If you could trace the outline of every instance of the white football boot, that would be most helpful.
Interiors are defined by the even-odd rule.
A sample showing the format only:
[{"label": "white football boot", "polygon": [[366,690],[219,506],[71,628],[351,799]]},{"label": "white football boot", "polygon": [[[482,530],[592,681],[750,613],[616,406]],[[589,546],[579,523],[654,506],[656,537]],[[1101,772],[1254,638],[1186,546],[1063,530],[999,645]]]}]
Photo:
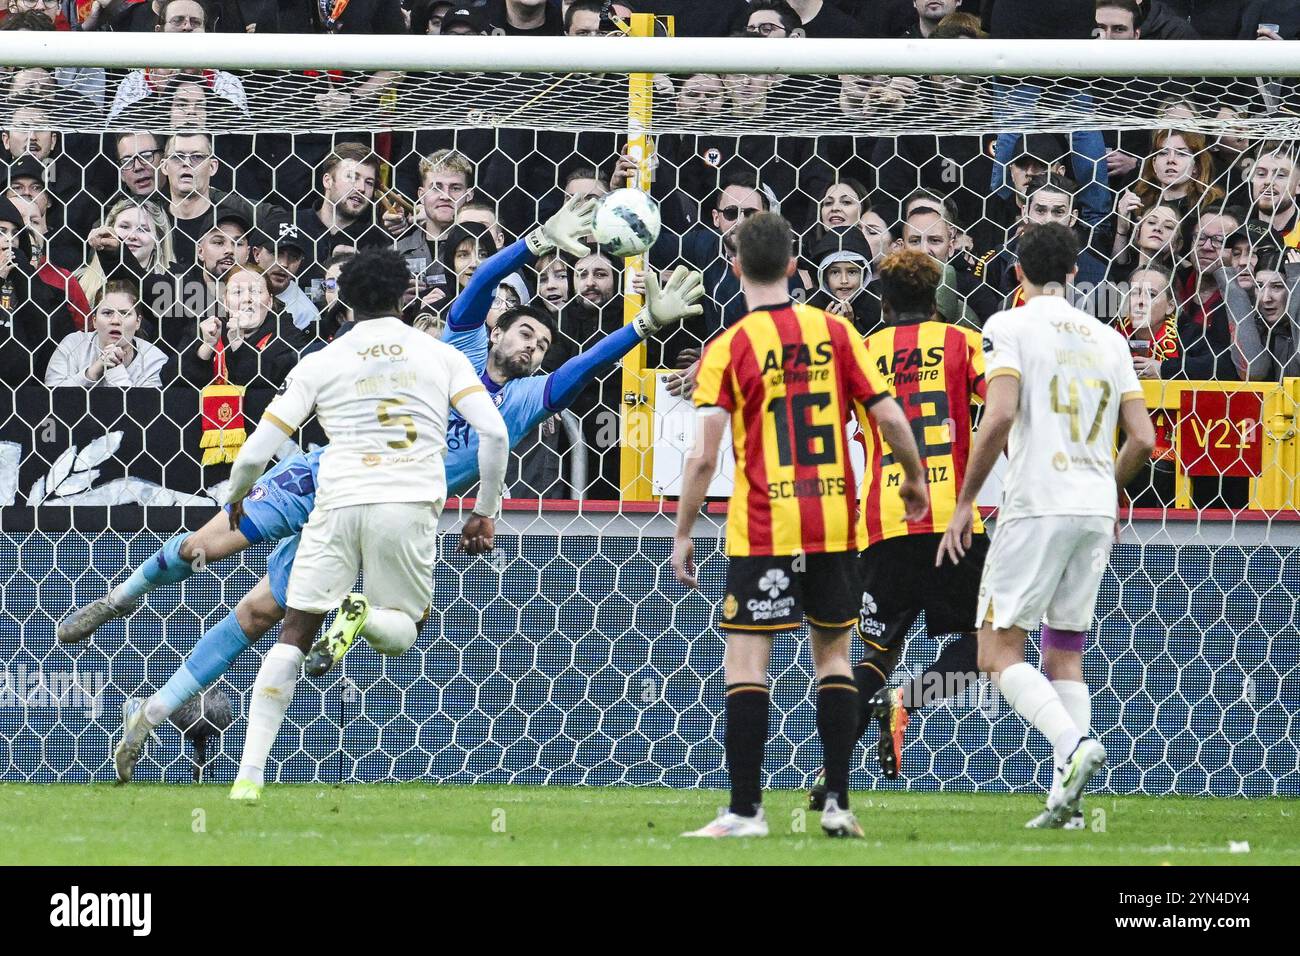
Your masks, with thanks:
[{"label": "white football boot", "polygon": [[724,808],[720,810],[715,820],[700,829],[683,833],[682,837],[701,838],[762,837],[768,836],[769,830],[761,807],[753,818],[737,815]]}]

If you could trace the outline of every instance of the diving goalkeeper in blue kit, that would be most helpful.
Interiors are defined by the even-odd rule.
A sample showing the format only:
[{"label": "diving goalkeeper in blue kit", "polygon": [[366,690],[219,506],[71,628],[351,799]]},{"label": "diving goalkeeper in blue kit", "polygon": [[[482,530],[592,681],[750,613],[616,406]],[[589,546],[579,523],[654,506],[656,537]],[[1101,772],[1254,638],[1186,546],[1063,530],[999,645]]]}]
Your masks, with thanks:
[{"label": "diving goalkeeper in blue kit", "polygon": [[[135,701],[125,715],[124,734],[113,755],[119,780],[129,781],[147,736],[182,704],[223,675],[239,654],[283,619],[289,576],[301,531],[313,508],[320,450],[287,457],[256,483],[240,506],[228,506],[197,532],[176,534],[107,595],[70,613],[57,629],[61,643],[83,642],[104,622],[130,613],[150,590],[180,582],[208,565],[263,541],[281,541],[267,560],[267,573],[224,618],[205,633],[170,679],[143,703]],[[503,278],[557,247],[575,254],[587,254],[580,238],[590,235],[592,203],[570,202],[540,228],[483,262],[453,306],[443,338],[469,357],[506,423],[512,447],[548,417],[570,405],[589,384],[612,368],[645,338],[702,312],[702,274],[679,267],[661,287],[653,273],[646,274],[646,307],[635,319],[548,375],[535,375],[555,333],[551,319],[542,311],[523,305],[502,313],[490,335],[484,325],[497,287]],[[477,481],[477,433],[453,413],[447,429],[446,474],[448,493],[461,495]],[[357,632],[364,634],[364,613],[353,607],[347,615]],[[350,601],[326,633],[340,625]]]}]

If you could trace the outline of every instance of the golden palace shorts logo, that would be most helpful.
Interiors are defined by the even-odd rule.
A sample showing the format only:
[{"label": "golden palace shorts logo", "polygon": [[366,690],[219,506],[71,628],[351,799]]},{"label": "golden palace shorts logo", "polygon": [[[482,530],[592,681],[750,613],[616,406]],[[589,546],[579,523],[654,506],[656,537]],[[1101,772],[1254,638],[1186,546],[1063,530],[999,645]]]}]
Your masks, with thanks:
[{"label": "golden palace shorts logo", "polygon": [[381,460],[380,456],[375,454],[368,454],[362,457],[362,463],[367,466],[372,467],[380,464]]},{"label": "golden palace shorts logo", "polygon": [[733,619],[738,612],[739,606],[737,598],[732,594],[728,593],[725,597],[722,612],[724,619],[729,620]]},{"label": "golden palace shorts logo", "polygon": [[1063,472],[1068,470],[1070,466],[1070,462],[1068,456],[1062,452],[1057,452],[1052,459],[1052,467],[1058,471]]}]

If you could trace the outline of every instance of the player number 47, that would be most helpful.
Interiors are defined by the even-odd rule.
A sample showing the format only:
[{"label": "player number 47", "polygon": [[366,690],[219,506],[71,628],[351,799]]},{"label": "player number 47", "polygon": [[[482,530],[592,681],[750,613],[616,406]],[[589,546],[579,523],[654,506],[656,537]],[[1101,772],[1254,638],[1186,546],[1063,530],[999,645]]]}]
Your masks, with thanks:
[{"label": "player number 47", "polygon": [[[1080,396],[1080,381],[1076,379],[1067,380],[1067,401],[1063,404],[1060,399],[1059,375],[1052,377],[1050,384],[1051,394],[1051,408],[1053,412],[1066,415],[1069,419],[1071,440],[1075,442],[1081,441],[1082,424],[1082,406]],[[1101,395],[1093,421],[1084,442],[1089,445],[1096,440],[1100,433],[1105,411],[1110,401],[1112,390],[1109,382],[1096,379],[1085,379],[1081,383],[1091,389],[1099,390]]]}]

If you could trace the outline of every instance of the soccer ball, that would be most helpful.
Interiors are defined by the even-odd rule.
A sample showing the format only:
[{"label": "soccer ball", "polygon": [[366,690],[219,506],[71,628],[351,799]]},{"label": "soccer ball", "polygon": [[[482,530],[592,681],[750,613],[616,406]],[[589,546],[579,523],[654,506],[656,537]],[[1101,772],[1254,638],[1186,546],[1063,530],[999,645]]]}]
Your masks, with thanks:
[{"label": "soccer ball", "polygon": [[609,193],[599,200],[594,215],[594,236],[602,251],[618,257],[636,256],[644,252],[658,239],[661,225],[658,203],[639,189],[622,188]]}]

